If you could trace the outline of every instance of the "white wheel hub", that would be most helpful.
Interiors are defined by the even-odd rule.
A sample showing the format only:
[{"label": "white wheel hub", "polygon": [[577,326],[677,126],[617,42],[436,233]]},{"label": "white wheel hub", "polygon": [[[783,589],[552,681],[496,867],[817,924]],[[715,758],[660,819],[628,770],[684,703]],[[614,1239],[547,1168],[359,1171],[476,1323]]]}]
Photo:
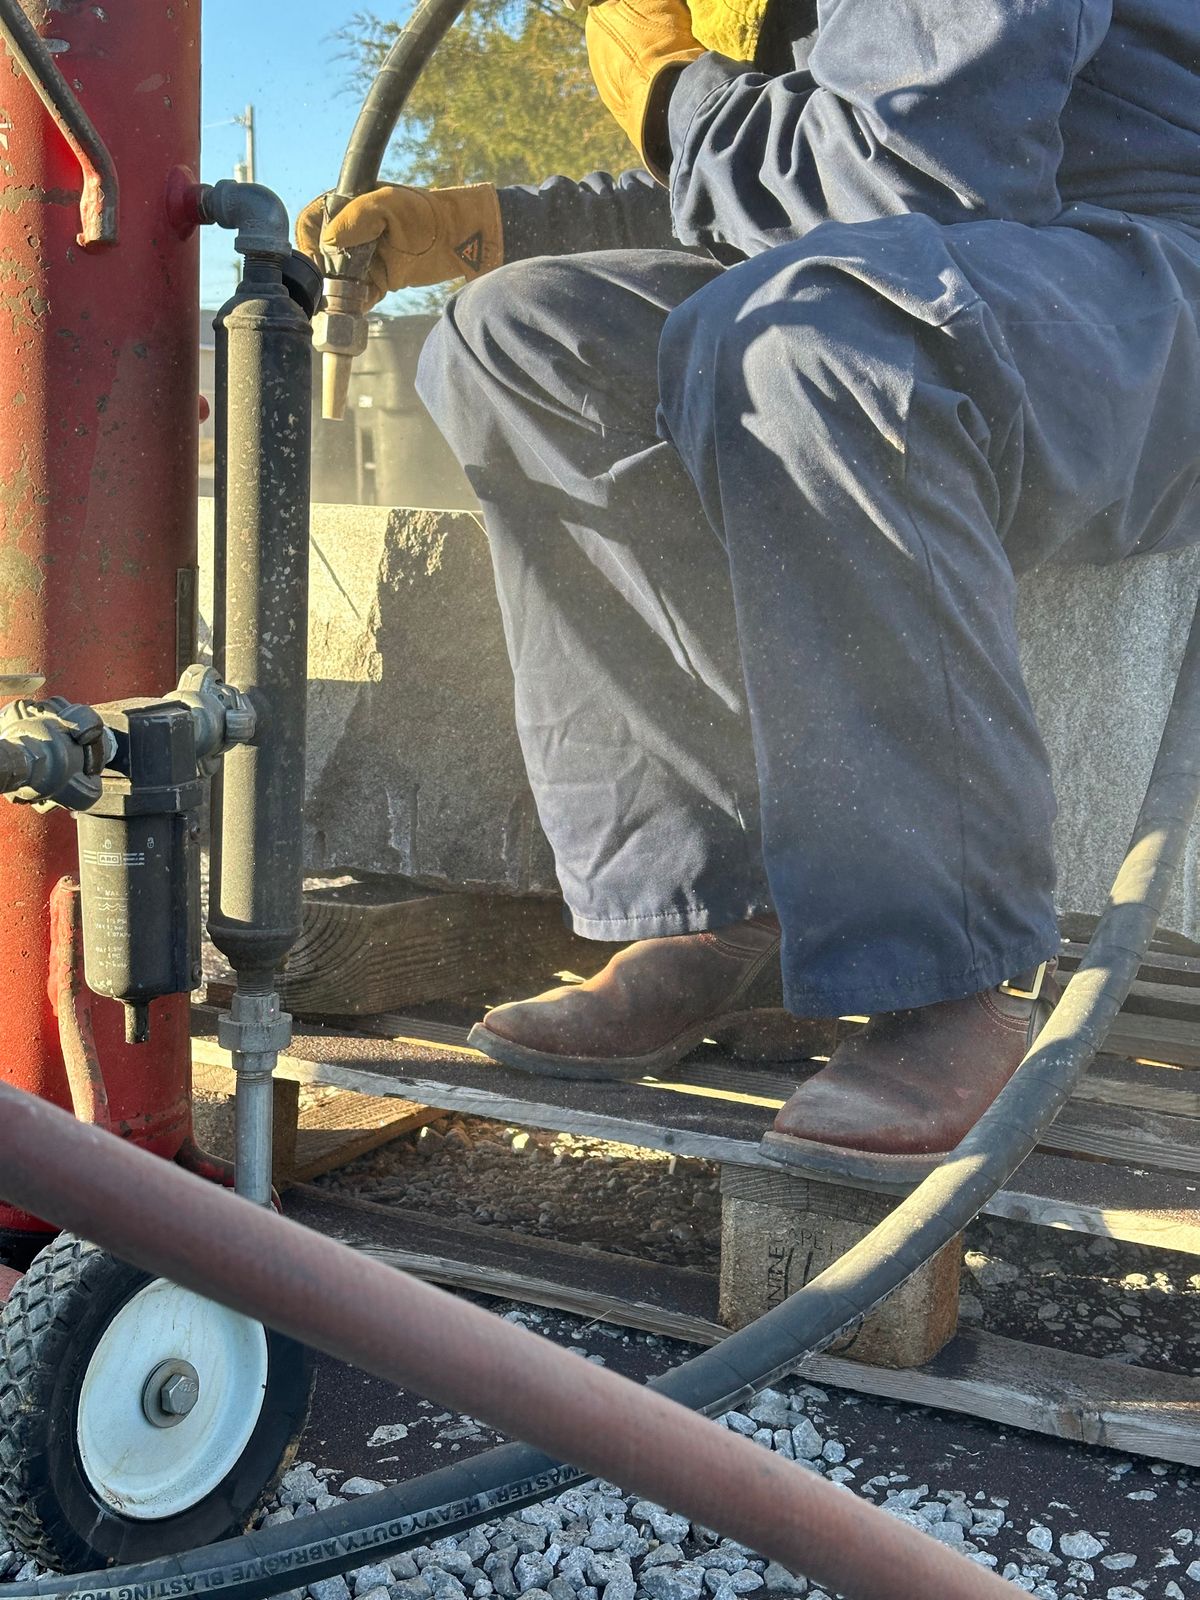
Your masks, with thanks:
[{"label": "white wheel hub", "polygon": [[[112,1510],[131,1519],[149,1521],[178,1515],[206,1498],[236,1465],[252,1436],[262,1411],[268,1376],[267,1338],[263,1326],[163,1280],[154,1280],[122,1307],[105,1331],[89,1363],[80,1391],[75,1434],[82,1468],[97,1497]],[[187,1413],[168,1426],[151,1422],[145,1402],[148,1384],[159,1372],[194,1370],[199,1390]]]}]

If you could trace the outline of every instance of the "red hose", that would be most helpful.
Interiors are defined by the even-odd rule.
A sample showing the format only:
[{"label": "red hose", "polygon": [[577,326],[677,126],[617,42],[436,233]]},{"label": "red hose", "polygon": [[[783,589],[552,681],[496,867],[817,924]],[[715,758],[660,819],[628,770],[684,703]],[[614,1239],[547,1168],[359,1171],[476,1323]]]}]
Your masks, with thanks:
[{"label": "red hose", "polygon": [[997,1576],[826,1480],[603,1368],[579,1360],[548,1341],[230,1194],[9,1086],[0,1085],[0,1195],[132,1262],[394,1383],[418,1392],[635,1492],[663,1503],[853,1600],[1009,1600],[1016,1591]]},{"label": "red hose", "polygon": [[80,885],[76,879],[67,875],[57,882],[50,901],[50,940],[49,997],[58,1021],[59,1040],[74,1112],[79,1120],[107,1130],[112,1128],[109,1100],[93,1031],[91,996],[83,980],[83,939]]}]

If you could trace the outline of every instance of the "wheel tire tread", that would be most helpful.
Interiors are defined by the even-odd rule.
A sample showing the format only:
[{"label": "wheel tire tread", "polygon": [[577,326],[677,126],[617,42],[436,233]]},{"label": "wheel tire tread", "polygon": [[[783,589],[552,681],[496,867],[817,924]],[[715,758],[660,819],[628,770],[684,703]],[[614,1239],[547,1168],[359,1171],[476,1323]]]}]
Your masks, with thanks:
[{"label": "wheel tire tread", "polygon": [[58,1361],[73,1324],[72,1308],[79,1293],[91,1298],[82,1278],[88,1253],[97,1254],[94,1247],[73,1236],[62,1234],[43,1250],[18,1282],[0,1316],[0,1526],[23,1554],[51,1568],[61,1563],[64,1553],[56,1542],[48,1451],[38,1445],[44,1434],[37,1424],[49,1413]]}]

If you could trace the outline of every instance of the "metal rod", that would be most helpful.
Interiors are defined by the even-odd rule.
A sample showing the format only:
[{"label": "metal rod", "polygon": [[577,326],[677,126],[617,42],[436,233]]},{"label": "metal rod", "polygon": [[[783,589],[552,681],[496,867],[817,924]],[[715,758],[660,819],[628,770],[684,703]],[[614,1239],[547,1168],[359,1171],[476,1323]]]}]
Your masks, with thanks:
[{"label": "metal rod", "polygon": [[655,1499],[854,1600],[1012,1600],[1014,1588],[986,1570],[819,1476],[609,1371],[581,1361],[543,1338],[180,1171],[12,1089],[0,1085],[0,1190],[12,1201],[98,1242],[119,1256],[399,1385],[474,1416],[640,1494]]},{"label": "metal rod", "polygon": [[119,187],[115,164],[101,136],[63,76],[46,44],[24,11],[19,0],[0,0],[0,37],[32,85],[79,162],[83,179],[80,207],[81,229],[77,239],[81,245],[114,244],[118,241]]}]

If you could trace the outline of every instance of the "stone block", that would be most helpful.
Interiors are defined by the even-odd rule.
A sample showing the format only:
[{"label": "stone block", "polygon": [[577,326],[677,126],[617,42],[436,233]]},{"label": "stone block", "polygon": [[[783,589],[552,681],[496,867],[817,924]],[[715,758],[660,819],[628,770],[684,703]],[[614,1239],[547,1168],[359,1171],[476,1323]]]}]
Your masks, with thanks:
[{"label": "stone block", "polygon": [[[555,894],[552,857],[537,820],[512,723],[512,687],[484,532],[473,513],[319,504],[312,507],[309,750],[306,832],[309,870],[320,876],[348,872],[402,875],[415,882]],[[1100,567],[1047,568],[1020,583],[1019,618],[1026,675],[1053,766],[1060,807],[1056,835],[1060,912],[1099,913],[1124,851],[1150,772],[1200,583],[1200,548]],[[1162,925],[1200,939],[1200,825],[1196,826]],[[212,501],[201,501],[202,619],[210,615]]]},{"label": "stone block", "polygon": [[[485,535],[473,514],[316,503],[311,512],[308,749],[305,832],[307,871],[320,877],[349,873],[400,875],[414,882],[524,893],[557,893],[552,855],[537,820],[513,725],[512,686]],[[210,640],[212,501],[201,501],[201,642]]]},{"label": "stone block", "polygon": [[[1127,845],[1150,775],[1200,587],[1200,548],[1136,558],[1107,567],[1049,567],[1020,581],[1019,622],[1026,679],[1052,763],[1060,808],[1054,842],[1059,873],[1057,900],[1060,913],[1100,913]],[[1164,928],[1200,940],[1200,822],[1198,818],[1162,921]]]}]

